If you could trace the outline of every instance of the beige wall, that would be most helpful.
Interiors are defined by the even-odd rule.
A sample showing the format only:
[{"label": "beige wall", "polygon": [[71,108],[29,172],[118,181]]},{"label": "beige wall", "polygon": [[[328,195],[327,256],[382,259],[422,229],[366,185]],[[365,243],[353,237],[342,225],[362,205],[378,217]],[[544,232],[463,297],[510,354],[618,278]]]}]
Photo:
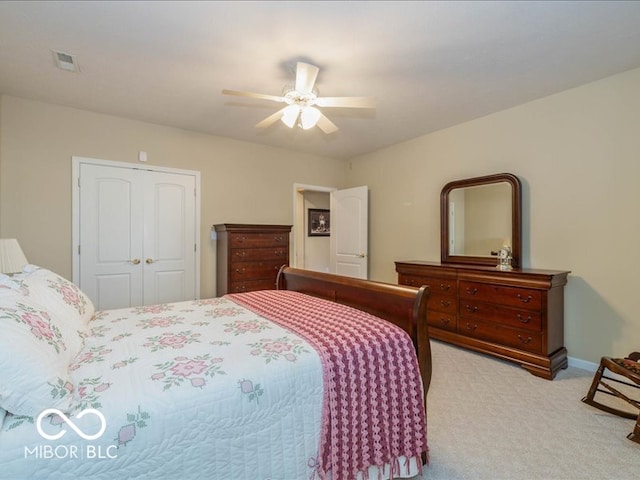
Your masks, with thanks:
[{"label": "beige wall", "polygon": [[18,238],[29,261],[54,270],[67,278],[71,278],[71,156],[78,156],[137,163],[138,151],[147,151],[150,164],[201,171],[202,204],[201,215],[201,296],[211,297],[215,291],[215,243],[210,240],[210,227],[217,223],[260,223],[291,224],[293,219],[292,189],[294,183],[323,184],[341,187],[345,162],[243,142],[32,101],[3,95],[0,105],[0,236]]},{"label": "beige wall", "polygon": [[565,294],[565,343],[571,357],[596,363],[602,355],[629,353],[640,346],[640,298],[636,270],[640,267],[640,106],[640,68],[390,147],[351,161],[352,169],[347,171],[349,185],[367,184],[370,189],[370,273],[372,278],[395,282],[394,260],[439,260],[439,197],[441,188],[449,181],[494,173],[509,172],[517,175],[523,183],[523,211],[524,267],[572,270]]}]

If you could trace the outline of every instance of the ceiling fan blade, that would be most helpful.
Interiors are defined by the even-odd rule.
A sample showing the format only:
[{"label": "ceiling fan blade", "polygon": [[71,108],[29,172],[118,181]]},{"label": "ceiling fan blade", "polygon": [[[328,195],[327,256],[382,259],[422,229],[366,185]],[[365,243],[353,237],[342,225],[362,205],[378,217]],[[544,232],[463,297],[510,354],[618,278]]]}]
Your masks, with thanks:
[{"label": "ceiling fan blade", "polygon": [[225,95],[229,95],[245,97],[261,99],[269,100],[279,102],[283,102],[285,101],[284,97],[272,95],[255,93],[251,92],[246,92],[233,90],[223,89],[222,92]]},{"label": "ceiling fan blade", "polygon": [[359,108],[375,108],[376,104],[376,99],[372,97],[320,97],[316,99],[315,104],[321,107],[336,107]]},{"label": "ceiling fan blade", "polygon": [[329,134],[334,132],[338,130],[338,127],[330,120],[324,115],[321,113],[316,125],[326,134]]},{"label": "ceiling fan blade", "polygon": [[284,108],[279,110],[273,114],[267,117],[266,118],[255,125],[256,128],[264,128],[268,127],[282,118],[284,111],[287,107]]},{"label": "ceiling fan blade", "polygon": [[297,62],[295,89],[298,93],[307,94],[312,92],[319,70],[319,68],[313,65],[301,62]]}]

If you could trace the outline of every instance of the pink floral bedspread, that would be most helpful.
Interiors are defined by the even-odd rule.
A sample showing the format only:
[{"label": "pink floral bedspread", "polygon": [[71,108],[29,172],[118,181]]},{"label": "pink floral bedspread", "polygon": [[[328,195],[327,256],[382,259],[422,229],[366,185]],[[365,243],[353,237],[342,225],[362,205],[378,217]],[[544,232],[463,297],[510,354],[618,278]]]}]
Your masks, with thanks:
[{"label": "pink floral bedspread", "polygon": [[422,453],[427,452],[426,429],[421,378],[412,341],[402,329],[362,311],[296,292],[267,290],[228,296],[235,301],[301,336],[315,347],[322,361],[324,381],[323,420],[318,456],[314,465],[318,476],[324,479],[330,471],[332,480],[354,480],[360,472],[366,479],[369,466],[391,464],[391,477],[401,474],[400,458],[419,460]]},{"label": "pink floral bedspread", "polygon": [[[342,424],[332,420],[331,431],[339,443],[320,448],[323,407],[323,363],[314,345],[292,328],[266,318],[239,303],[243,297],[237,296],[97,312],[85,336],[83,348],[68,367],[74,388],[70,419],[85,435],[99,431],[101,423],[95,415],[76,416],[87,408],[102,412],[107,425],[102,436],[91,441],[80,438],[60,415],[45,416],[40,427],[50,436],[66,431],[58,440],[48,440],[39,435],[34,417],[0,415],[0,478],[112,479],[117,478],[194,478],[272,480],[307,480],[331,465],[328,459],[341,455],[332,480],[340,480],[338,469],[362,467],[359,460],[353,467],[348,457],[363,458],[362,452],[353,451],[347,439],[358,427],[368,440],[360,446],[368,449],[372,464],[404,453],[413,466],[412,475],[418,473],[415,455],[426,448],[423,438],[413,438],[412,424],[423,430],[423,418],[407,410],[397,415],[404,404],[405,393],[411,391],[420,403],[411,359],[391,353],[395,339],[369,345],[373,351],[353,350],[360,367],[357,371],[345,364],[346,381],[334,383],[339,389],[330,393],[331,402],[352,421]],[[353,325],[350,337],[374,335]],[[336,355],[349,346],[339,339],[332,344]],[[358,412],[349,402],[355,394],[365,407]],[[372,468],[357,478],[378,478],[379,470]],[[369,418],[369,408],[387,406],[376,415]],[[387,465],[382,477],[387,478],[394,465]],[[51,395],[56,396],[59,386],[52,385]],[[377,332],[386,337],[387,327]],[[364,368],[366,362],[372,362],[372,368]],[[390,371],[385,362],[395,365]],[[385,444],[379,450],[376,441]],[[285,300],[291,296],[279,294]]]},{"label": "pink floral bedspread", "polygon": [[308,464],[317,452],[321,420],[322,388],[321,362],[311,346],[299,336],[226,298],[158,305],[98,312],[90,324],[83,349],[69,366],[74,398],[69,418],[87,435],[99,431],[99,420],[95,415],[75,416],[90,407],[103,413],[107,428],[97,440],[82,440],[58,414],[46,417],[41,426],[51,436],[67,430],[59,440],[47,440],[38,434],[34,418],[14,415],[0,416],[0,478],[22,479],[35,478],[78,479],[146,478],[288,480],[307,479],[312,469]]}]

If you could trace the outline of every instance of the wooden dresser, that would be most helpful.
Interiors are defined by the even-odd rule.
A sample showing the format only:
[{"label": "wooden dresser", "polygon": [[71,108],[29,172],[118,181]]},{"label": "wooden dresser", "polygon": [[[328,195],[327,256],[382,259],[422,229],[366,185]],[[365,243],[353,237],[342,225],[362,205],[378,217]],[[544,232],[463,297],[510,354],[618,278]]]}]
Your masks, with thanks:
[{"label": "wooden dresser", "polygon": [[217,296],[221,296],[227,293],[234,293],[275,288],[276,276],[281,266],[289,263],[289,238],[291,229],[290,225],[219,224],[214,226],[217,237]]},{"label": "wooden dresser", "polygon": [[430,337],[517,363],[535,375],[551,380],[561,368],[567,368],[567,352],[564,346],[564,286],[567,282],[568,271],[535,270],[518,268],[508,271],[502,271],[492,266],[446,264],[418,261],[395,262],[399,284],[414,286],[428,285],[430,289],[427,311],[427,319]]}]

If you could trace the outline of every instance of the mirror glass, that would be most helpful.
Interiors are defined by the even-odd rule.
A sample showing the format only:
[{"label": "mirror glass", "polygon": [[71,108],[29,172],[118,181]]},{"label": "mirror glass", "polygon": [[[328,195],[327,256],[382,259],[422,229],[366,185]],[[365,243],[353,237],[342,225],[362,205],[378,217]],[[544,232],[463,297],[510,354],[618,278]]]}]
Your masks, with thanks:
[{"label": "mirror glass", "polygon": [[513,174],[497,174],[488,176],[472,178],[448,183],[443,189],[441,195],[441,239],[442,263],[484,264],[497,264],[499,250],[506,245],[512,249],[512,266],[517,267],[520,263],[520,212],[520,182]]}]

